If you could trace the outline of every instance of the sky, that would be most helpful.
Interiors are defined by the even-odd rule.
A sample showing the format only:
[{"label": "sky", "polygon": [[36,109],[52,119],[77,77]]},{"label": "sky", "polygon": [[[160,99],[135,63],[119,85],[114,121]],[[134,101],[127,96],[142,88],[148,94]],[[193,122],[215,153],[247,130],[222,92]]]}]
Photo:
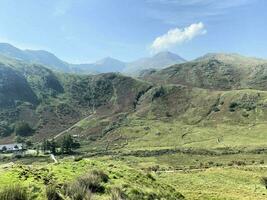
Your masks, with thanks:
[{"label": "sky", "polygon": [[131,61],[141,57],[150,56],[161,51],[171,51],[189,60],[211,52],[220,52],[237,53],[249,56],[267,58],[267,0],[261,0],[135,0],[18,0],[0,0],[0,42],[6,42],[23,49],[42,49],[47,50],[55,54],[60,58],[68,62],[77,63],[91,62],[109,56],[125,61]]}]

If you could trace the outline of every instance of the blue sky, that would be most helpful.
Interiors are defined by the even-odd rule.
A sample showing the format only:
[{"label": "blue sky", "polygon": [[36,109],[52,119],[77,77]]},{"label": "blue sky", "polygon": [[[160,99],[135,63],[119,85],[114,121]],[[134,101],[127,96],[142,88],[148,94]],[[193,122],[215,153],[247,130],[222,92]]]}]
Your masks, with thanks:
[{"label": "blue sky", "polygon": [[26,0],[0,0],[0,42],[8,42],[21,48],[44,49],[53,52],[59,57],[67,61],[77,63],[94,61],[109,56],[126,61],[130,61],[141,57],[148,56],[162,50],[170,50],[187,59],[192,59],[209,52],[234,52],[246,55],[267,58],[267,0],[261,0],[144,0]]}]

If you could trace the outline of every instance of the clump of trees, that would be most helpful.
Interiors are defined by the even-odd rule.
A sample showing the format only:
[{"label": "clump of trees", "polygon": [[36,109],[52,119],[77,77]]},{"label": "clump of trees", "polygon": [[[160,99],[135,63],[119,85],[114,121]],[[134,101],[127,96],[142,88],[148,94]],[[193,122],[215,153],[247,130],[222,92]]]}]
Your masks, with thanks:
[{"label": "clump of trees", "polygon": [[52,154],[56,154],[57,153],[57,149],[58,145],[56,141],[55,142],[54,138],[51,140],[43,140],[41,147],[44,152],[47,152],[48,151],[52,153]]},{"label": "clump of trees", "polygon": [[165,95],[165,90],[163,86],[159,86],[161,87],[157,89],[154,93],[152,97],[152,101],[153,101],[157,98],[161,97],[161,96]]},{"label": "clump of trees", "polygon": [[69,154],[73,153],[73,150],[80,147],[80,144],[76,141],[75,141],[71,135],[67,135],[63,137],[62,140],[57,141],[53,138],[52,140],[43,140],[41,147],[41,149],[45,152],[49,152],[53,154],[61,153],[64,154]]},{"label": "clump of trees", "polygon": [[34,129],[27,123],[23,121],[20,121],[16,123],[15,126],[15,132],[17,136],[21,136],[23,137],[30,136],[34,133]]}]

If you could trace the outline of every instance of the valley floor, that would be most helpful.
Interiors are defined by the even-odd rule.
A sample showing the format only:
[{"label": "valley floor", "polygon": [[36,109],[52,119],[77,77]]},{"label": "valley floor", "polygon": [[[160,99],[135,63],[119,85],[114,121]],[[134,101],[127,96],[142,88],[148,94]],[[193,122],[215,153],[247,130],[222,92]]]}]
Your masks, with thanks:
[{"label": "valley floor", "polygon": [[[33,194],[33,199],[45,199],[45,186],[54,183],[58,183],[69,182],[91,170],[102,170],[107,173],[110,179],[104,186],[107,192],[102,194],[95,193],[93,199],[110,199],[109,191],[114,187],[119,187],[127,194],[129,199],[149,199],[149,195],[156,194],[167,199],[177,199],[172,196],[163,196],[180,192],[186,199],[193,200],[254,200],[262,200],[267,198],[267,191],[262,181],[262,177],[267,176],[267,164],[266,166],[267,157],[264,153],[258,154],[242,154],[211,156],[192,155],[179,153],[169,155],[153,156],[149,157],[139,156],[108,156],[84,158],[80,160],[76,158],[70,157],[59,159],[59,164],[54,164],[47,156],[47,161],[43,158],[37,159],[32,158],[16,161],[16,164],[9,162],[1,164],[0,169],[1,176],[0,189],[11,183],[19,182],[28,187],[29,192]],[[138,192],[144,196],[134,196]]]}]

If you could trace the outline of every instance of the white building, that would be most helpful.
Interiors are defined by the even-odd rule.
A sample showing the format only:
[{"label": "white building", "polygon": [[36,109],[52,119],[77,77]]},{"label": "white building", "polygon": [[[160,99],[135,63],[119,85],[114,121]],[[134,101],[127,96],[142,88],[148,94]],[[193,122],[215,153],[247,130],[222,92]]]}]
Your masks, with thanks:
[{"label": "white building", "polygon": [[14,143],[12,144],[6,144],[0,145],[0,151],[12,152],[19,151],[23,149],[23,144],[21,143]]}]

